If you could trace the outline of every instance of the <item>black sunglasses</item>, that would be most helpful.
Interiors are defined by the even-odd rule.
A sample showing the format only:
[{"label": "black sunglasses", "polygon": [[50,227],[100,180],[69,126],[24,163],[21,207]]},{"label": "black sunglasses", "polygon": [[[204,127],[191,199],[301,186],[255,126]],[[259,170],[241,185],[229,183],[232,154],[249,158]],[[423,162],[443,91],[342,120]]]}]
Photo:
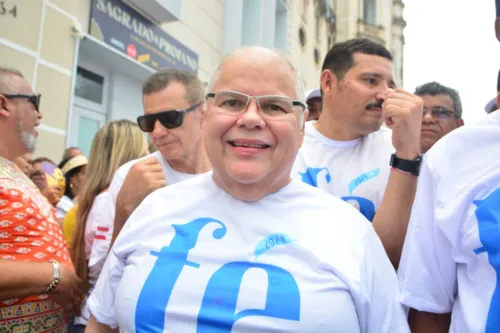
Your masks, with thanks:
[{"label": "black sunglasses", "polygon": [[138,116],[137,122],[141,130],[145,132],[152,132],[154,129],[156,121],[159,121],[165,128],[170,129],[180,127],[183,123],[184,118],[184,114],[195,109],[203,103],[197,103],[184,110],[171,110],[160,112],[155,114]]},{"label": "black sunglasses", "polygon": [[14,99],[27,98],[30,103],[34,106],[37,112],[39,112],[40,101],[41,99],[41,94],[34,95],[16,94],[3,94],[4,97],[8,99]]}]

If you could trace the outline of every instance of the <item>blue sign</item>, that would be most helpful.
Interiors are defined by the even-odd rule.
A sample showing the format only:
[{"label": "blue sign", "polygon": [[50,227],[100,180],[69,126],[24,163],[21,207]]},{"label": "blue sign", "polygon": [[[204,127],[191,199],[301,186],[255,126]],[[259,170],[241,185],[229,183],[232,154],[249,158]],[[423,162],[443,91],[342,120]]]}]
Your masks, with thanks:
[{"label": "blue sign", "polygon": [[198,69],[198,55],[176,40],[169,35],[163,30],[120,0],[94,0],[92,6],[91,14],[90,31],[91,35],[141,63],[150,67],[156,70],[172,68],[187,70],[197,73]]}]

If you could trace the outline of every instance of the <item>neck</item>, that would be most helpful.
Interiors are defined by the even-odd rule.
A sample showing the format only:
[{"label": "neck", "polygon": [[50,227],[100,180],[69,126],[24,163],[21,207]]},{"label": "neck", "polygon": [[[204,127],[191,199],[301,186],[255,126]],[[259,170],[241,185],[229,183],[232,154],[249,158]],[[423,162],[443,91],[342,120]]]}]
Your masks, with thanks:
[{"label": "neck", "polygon": [[[2,138],[0,140],[0,156],[12,161],[16,158],[23,154],[25,152],[19,152],[19,149],[16,149],[17,144],[12,144],[11,140],[5,139],[9,136],[4,136],[4,134],[2,134]],[[1,132],[4,133],[6,132]]]},{"label": "neck", "polygon": [[233,180],[225,181],[219,174],[214,171],[213,175],[213,179],[217,186],[237,199],[244,201],[252,202],[257,201],[270,194],[276,193],[290,183],[292,180],[290,176],[284,177],[273,182],[270,182],[265,179],[260,181],[261,184],[252,183],[248,184],[244,184]]},{"label": "neck", "polygon": [[167,160],[171,168],[179,172],[190,174],[199,174],[207,172],[211,170],[211,165],[206,155],[205,150],[202,144],[199,144],[197,148],[188,156],[181,160]]},{"label": "neck", "polygon": [[351,127],[346,124],[346,122],[339,119],[335,119],[332,116],[332,112],[326,111],[328,110],[323,110],[318,120],[314,125],[315,129],[324,136],[331,140],[340,141],[349,141],[357,139],[363,136],[358,131]]}]

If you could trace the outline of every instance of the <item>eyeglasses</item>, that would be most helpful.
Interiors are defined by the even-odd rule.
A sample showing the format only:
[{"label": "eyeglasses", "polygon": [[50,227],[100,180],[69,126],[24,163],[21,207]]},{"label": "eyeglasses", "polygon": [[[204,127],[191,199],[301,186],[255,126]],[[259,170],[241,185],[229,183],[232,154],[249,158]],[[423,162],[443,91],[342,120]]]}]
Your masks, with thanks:
[{"label": "eyeglasses", "polygon": [[16,94],[2,94],[5,98],[10,99],[14,99],[27,98],[29,102],[33,105],[37,112],[39,112],[40,101],[41,99],[41,94],[34,95]]},{"label": "eyeglasses", "polygon": [[185,113],[193,110],[200,106],[203,103],[197,103],[184,110],[171,110],[160,112],[155,114],[139,116],[137,119],[138,124],[142,131],[147,132],[152,132],[154,129],[157,120],[166,128],[169,129],[180,127],[183,123]]},{"label": "eyeglasses", "polygon": [[302,102],[294,100],[285,96],[264,95],[266,96],[251,96],[234,91],[224,90],[213,93],[208,93],[205,99],[214,98],[214,104],[220,113],[232,116],[239,116],[245,112],[251,99],[255,99],[259,110],[262,117],[269,119],[280,119],[292,113],[296,110],[300,111],[304,111],[306,107]]},{"label": "eyeglasses", "polygon": [[439,121],[446,121],[450,119],[454,114],[454,112],[447,109],[448,108],[440,107],[435,107],[430,110],[423,108],[423,113],[424,117],[426,113],[430,112],[432,117],[438,120]]}]

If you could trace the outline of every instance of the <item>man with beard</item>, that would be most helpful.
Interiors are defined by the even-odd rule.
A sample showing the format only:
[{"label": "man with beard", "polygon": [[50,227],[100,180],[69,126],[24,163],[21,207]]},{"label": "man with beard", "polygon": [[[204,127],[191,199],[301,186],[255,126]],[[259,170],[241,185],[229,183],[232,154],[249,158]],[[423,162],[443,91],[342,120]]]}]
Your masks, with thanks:
[{"label": "man with beard", "polygon": [[[306,134],[292,171],[292,176],[321,189],[354,205],[374,226],[394,266],[398,265],[410,212],[414,197],[421,159],[419,139],[423,105],[421,98],[396,87],[393,77],[392,56],[385,47],[366,39],[355,39],[334,45],[325,58],[320,79],[323,107],[318,121],[307,122],[305,126]],[[392,130],[380,127],[385,122]]]},{"label": "man with beard", "polygon": [[442,85],[437,82],[430,82],[416,88],[415,94],[421,97],[424,102],[424,115],[422,121],[420,141],[422,154],[426,153],[434,144],[446,134],[459,127],[463,126],[464,122],[462,118],[462,106],[460,97],[457,91],[448,87]]},{"label": "man with beard", "polygon": [[66,315],[80,311],[79,305],[81,301],[79,279],[74,273],[69,255],[64,243],[62,232],[55,217],[55,210],[28,177],[12,162],[15,158],[35,149],[35,143],[38,133],[35,128],[40,122],[42,115],[39,109],[41,95],[36,95],[18,70],[0,67],[0,162],[0,255],[1,260],[0,297],[0,327],[13,331],[20,327],[29,332],[50,332],[61,333],[66,331]]}]

